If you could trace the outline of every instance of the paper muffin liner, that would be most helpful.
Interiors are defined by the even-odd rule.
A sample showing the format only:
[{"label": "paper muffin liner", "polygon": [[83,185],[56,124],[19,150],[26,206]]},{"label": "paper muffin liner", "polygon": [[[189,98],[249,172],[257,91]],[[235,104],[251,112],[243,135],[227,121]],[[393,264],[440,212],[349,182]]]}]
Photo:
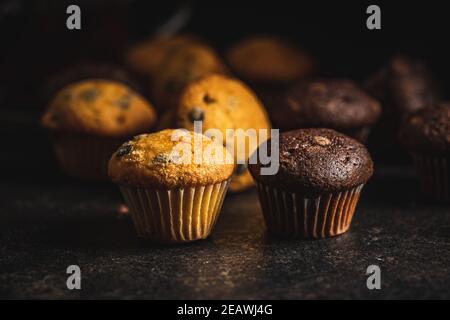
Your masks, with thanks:
[{"label": "paper muffin liner", "polygon": [[326,193],[322,195],[313,197],[309,197],[297,192],[289,192],[276,188],[270,186],[266,184],[257,183],[259,197],[266,225],[269,231],[274,234],[282,237],[293,238],[322,238],[335,236],[344,233],[349,229],[362,188],[364,184],[348,190],[332,193]]},{"label": "paper muffin liner", "polygon": [[450,201],[450,157],[446,156],[436,156],[417,153],[412,154],[414,164],[419,176],[422,191],[428,198],[439,201]]},{"label": "paper muffin liner", "polygon": [[107,170],[110,157],[116,150],[127,138],[102,138],[83,136],[67,135],[60,135],[53,138],[54,144],[54,148],[59,165],[62,171],[66,174],[73,177],[89,180],[108,180]]},{"label": "paper muffin liner", "polygon": [[176,243],[187,242],[207,238],[210,234],[216,222],[231,179],[219,183],[203,186],[192,187],[180,189],[162,190],[139,188],[120,186],[121,191],[126,203],[130,209],[135,228],[139,237],[162,243]]}]

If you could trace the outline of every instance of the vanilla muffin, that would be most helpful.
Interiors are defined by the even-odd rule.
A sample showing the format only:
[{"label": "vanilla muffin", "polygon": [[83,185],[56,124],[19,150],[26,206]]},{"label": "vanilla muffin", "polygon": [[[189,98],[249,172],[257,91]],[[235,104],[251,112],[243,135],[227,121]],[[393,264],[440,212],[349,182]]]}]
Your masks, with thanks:
[{"label": "vanilla muffin", "polygon": [[230,47],[226,53],[226,60],[232,71],[241,79],[249,84],[263,102],[273,122],[275,123],[275,117],[282,112],[279,107],[282,102],[283,95],[289,85],[293,84],[295,81],[307,78],[314,72],[316,68],[314,59],[308,53],[289,42],[275,36],[265,35],[259,35],[243,39]]},{"label": "vanilla muffin", "polygon": [[41,120],[42,126],[49,130],[53,139],[57,159],[63,172],[73,177],[85,179],[102,179],[107,178],[107,164],[111,155],[119,145],[133,135],[147,131],[152,127],[156,119],[156,115],[152,106],[139,95],[121,83],[107,80],[86,80],[66,86],[58,92],[43,115]]},{"label": "vanilla muffin", "polygon": [[181,129],[167,129],[156,133],[140,135],[125,143],[114,153],[109,162],[109,175],[113,182],[118,183],[127,204],[130,208],[135,226],[139,237],[145,238],[164,243],[188,242],[208,237],[217,219],[234,167],[233,159],[224,146],[203,135]]},{"label": "vanilla muffin", "polygon": [[267,138],[269,138],[271,126],[264,108],[261,103],[251,90],[239,80],[216,74],[212,74],[192,82],[186,86],[180,97],[178,106],[169,112],[168,116],[164,119],[165,124],[177,128],[185,128],[189,130],[194,130],[194,121],[202,121],[202,128],[203,132],[210,129],[218,129],[224,139],[223,143],[229,148],[234,145],[234,157],[237,163],[235,172],[230,187],[231,192],[244,190],[252,186],[253,182],[245,164],[249,156],[264,140],[257,136],[257,145],[252,145],[245,139],[245,148],[237,149],[238,141],[236,136],[227,136],[227,129],[240,129],[244,130],[253,129],[267,129]]},{"label": "vanilla muffin", "polygon": [[177,105],[179,96],[185,85],[192,81],[197,79],[205,75],[213,73],[226,73],[226,69],[222,61],[212,48],[205,45],[197,44],[191,44],[181,48],[166,56],[159,66],[154,78],[151,83],[151,94],[157,109],[163,112]]},{"label": "vanilla muffin", "polygon": [[160,37],[148,39],[135,44],[129,48],[125,55],[125,60],[126,64],[130,69],[138,74],[150,77],[154,76],[156,71],[166,56],[171,54],[186,45],[199,42],[201,41],[192,35],[186,34],[182,34],[171,37]]}]

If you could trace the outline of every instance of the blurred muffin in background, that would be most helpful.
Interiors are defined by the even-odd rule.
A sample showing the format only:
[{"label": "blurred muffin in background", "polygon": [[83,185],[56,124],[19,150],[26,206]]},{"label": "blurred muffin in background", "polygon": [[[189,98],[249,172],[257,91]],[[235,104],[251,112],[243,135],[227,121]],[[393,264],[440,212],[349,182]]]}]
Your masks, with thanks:
[{"label": "blurred muffin in background", "polygon": [[226,59],[231,69],[237,76],[245,81],[253,88],[264,103],[268,110],[271,116],[278,111],[278,106],[283,93],[286,90],[287,86],[297,80],[310,76],[316,69],[314,60],[308,53],[289,42],[275,36],[267,35],[258,35],[246,38],[236,43],[229,48],[226,53]]},{"label": "blurred muffin in background", "polygon": [[318,79],[316,80],[308,80],[302,81],[292,86],[285,94],[280,108],[280,112],[274,114],[273,122],[275,127],[280,128],[284,131],[301,128],[322,127],[331,128],[346,134],[364,143],[366,142],[370,129],[379,118],[381,111],[379,103],[367,94],[352,81],[345,79]]},{"label": "blurred muffin in background", "polygon": [[237,163],[230,187],[231,191],[241,191],[253,186],[253,181],[247,169],[246,162],[258,145],[266,140],[257,135],[257,145],[250,144],[248,139],[243,140],[245,145],[242,149],[237,149],[239,140],[236,135],[227,136],[227,129],[256,129],[256,135],[259,129],[267,129],[267,135],[266,139],[270,137],[270,122],[263,106],[252,90],[240,81],[220,74],[211,74],[203,77],[188,84],[181,93],[178,105],[163,116],[161,123],[168,128],[183,128],[194,131],[194,121],[202,121],[202,128],[203,132],[209,129],[216,129],[220,131],[224,140],[223,142],[229,149],[234,148],[234,158]]},{"label": "blurred muffin in background", "polygon": [[50,76],[45,83],[44,88],[44,98],[47,103],[59,91],[63,88],[72,83],[78,82],[89,79],[100,79],[111,80],[123,83],[132,89],[137,92],[141,92],[142,89],[132,75],[119,66],[107,63],[89,62],[81,62],[65,68]]},{"label": "blurred muffin in background", "polygon": [[373,152],[374,157],[378,160],[389,162],[405,162],[406,156],[398,146],[397,137],[400,124],[403,118],[416,111],[433,104],[439,98],[438,88],[431,72],[423,61],[413,59],[400,55],[396,55],[390,60],[387,65],[370,77],[366,82],[364,86],[370,94],[380,101],[382,108],[382,115],[378,125],[374,127],[373,133],[369,142],[369,147]]},{"label": "blurred muffin in background", "polygon": [[129,48],[125,55],[125,61],[127,66],[135,73],[152,78],[160,65],[167,55],[170,55],[172,52],[180,50],[181,47],[194,43],[201,43],[201,40],[195,36],[190,34],[182,34],[174,36],[163,36],[156,38],[151,38],[137,43]]},{"label": "blurred muffin in background", "polygon": [[189,83],[203,76],[214,73],[221,73],[226,74],[227,70],[221,59],[212,48],[206,45],[205,44],[191,44],[178,48],[165,56],[159,65],[151,82],[151,95],[158,111],[162,113],[177,105],[180,94],[184,87]]},{"label": "blurred muffin in background", "polygon": [[400,141],[412,155],[413,161],[420,179],[422,192],[428,198],[439,201],[450,201],[450,103],[441,103],[431,107],[423,108],[409,115],[402,123],[399,133],[399,137]]},{"label": "blurred muffin in background", "polygon": [[58,92],[43,115],[41,121],[42,125],[50,132],[52,138],[57,159],[62,170],[66,174],[73,177],[92,180],[101,180],[107,178],[107,163],[112,153],[116,150],[118,146],[130,137],[136,134],[149,131],[156,121],[156,114],[152,106],[143,98],[124,84],[109,80],[94,80],[90,79],[68,85]]}]

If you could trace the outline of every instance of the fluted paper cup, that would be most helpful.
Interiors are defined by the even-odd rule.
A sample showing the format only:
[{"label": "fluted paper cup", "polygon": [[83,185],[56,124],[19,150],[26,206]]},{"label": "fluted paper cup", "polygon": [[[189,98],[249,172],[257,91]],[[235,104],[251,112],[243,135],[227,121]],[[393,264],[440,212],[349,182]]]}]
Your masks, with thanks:
[{"label": "fluted paper cup", "polygon": [[230,179],[218,183],[204,186],[191,187],[180,189],[160,190],[120,186],[121,191],[126,203],[130,209],[135,228],[139,237],[162,243],[179,243],[208,238],[216,222],[220,212],[225,195],[229,185]]},{"label": "fluted paper cup", "polygon": [[419,177],[422,191],[428,198],[439,201],[450,201],[450,158],[445,156],[423,155],[425,154],[414,153],[412,156],[415,167]]},{"label": "fluted paper cup", "polygon": [[348,190],[332,193],[326,193],[319,196],[309,197],[297,192],[289,192],[260,183],[258,183],[258,191],[266,225],[269,231],[278,236],[290,238],[322,238],[335,236],[344,233],[349,229],[362,188],[364,184]]}]

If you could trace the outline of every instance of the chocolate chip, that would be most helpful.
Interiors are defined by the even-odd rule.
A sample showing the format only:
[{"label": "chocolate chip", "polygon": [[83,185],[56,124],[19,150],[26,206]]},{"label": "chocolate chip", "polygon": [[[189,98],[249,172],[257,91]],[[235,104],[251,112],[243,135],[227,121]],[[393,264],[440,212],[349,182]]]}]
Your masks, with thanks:
[{"label": "chocolate chip", "polygon": [[194,121],[203,121],[204,117],[204,113],[203,110],[197,107],[194,107],[189,113],[188,115],[190,120],[193,122]]},{"label": "chocolate chip", "polygon": [[123,115],[121,115],[116,118],[117,123],[122,125],[123,124],[126,122],[126,117]]},{"label": "chocolate chip", "polygon": [[128,143],[125,143],[118,149],[116,153],[116,157],[120,157],[124,156],[128,154],[132,151],[132,145]]},{"label": "chocolate chip", "polygon": [[169,157],[165,154],[160,154],[156,155],[153,159],[153,163],[154,162],[158,164],[166,164],[171,161],[170,160]]},{"label": "chocolate chip", "polygon": [[61,114],[58,112],[52,112],[50,115],[50,121],[54,123],[56,123],[60,121],[61,119]]},{"label": "chocolate chip", "polygon": [[239,175],[243,174],[246,170],[247,169],[247,165],[245,164],[237,164],[235,168],[234,173],[235,175]]},{"label": "chocolate chip", "polygon": [[90,102],[94,100],[98,97],[99,93],[97,89],[93,88],[89,88],[91,89],[87,89],[81,92],[80,95],[81,99],[82,99],[87,102]]},{"label": "chocolate chip", "polygon": [[205,94],[203,98],[203,101],[207,104],[211,104],[216,102],[216,99],[212,98],[210,95],[206,94]]},{"label": "chocolate chip", "polygon": [[131,97],[130,95],[127,95],[123,96],[114,102],[114,104],[123,109],[127,109],[129,106],[131,101]]}]

